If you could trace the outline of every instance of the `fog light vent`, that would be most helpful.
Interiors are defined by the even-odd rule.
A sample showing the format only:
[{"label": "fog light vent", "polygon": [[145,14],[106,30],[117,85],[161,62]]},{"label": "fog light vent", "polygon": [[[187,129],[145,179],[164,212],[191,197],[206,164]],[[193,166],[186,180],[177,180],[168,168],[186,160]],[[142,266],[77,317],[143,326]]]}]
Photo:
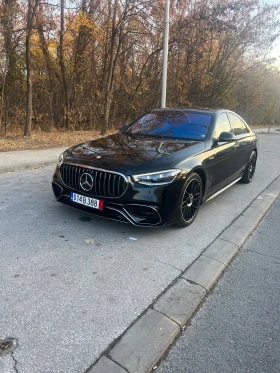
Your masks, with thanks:
[{"label": "fog light vent", "polygon": [[62,187],[57,184],[53,182],[52,185],[53,191],[56,198],[57,198],[61,195],[63,191]]},{"label": "fog light vent", "polygon": [[158,212],[155,208],[147,206],[137,205],[125,205],[125,210],[130,217],[136,222],[140,224],[158,225],[161,221],[161,219]]}]

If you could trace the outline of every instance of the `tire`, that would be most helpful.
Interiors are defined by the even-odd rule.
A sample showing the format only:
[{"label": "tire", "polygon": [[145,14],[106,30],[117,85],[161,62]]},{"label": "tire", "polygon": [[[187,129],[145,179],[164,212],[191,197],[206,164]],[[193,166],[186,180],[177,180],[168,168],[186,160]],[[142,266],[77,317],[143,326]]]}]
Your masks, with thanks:
[{"label": "tire", "polygon": [[247,184],[251,182],[253,180],[255,172],[256,167],[257,155],[256,151],[253,151],[250,156],[250,158],[245,170],[242,179],[239,181],[242,183]]},{"label": "tire", "polygon": [[181,192],[179,197],[178,202],[176,209],[176,213],[175,224],[178,227],[183,228],[190,225],[195,219],[197,215],[199,208],[201,204],[203,188],[202,185],[202,181],[199,175],[193,172],[187,179]]}]

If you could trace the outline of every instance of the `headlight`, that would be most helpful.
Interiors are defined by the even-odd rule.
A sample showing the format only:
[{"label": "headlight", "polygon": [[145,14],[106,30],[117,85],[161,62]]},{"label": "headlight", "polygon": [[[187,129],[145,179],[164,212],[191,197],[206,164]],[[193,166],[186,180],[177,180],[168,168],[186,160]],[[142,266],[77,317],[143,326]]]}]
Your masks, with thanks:
[{"label": "headlight", "polygon": [[137,175],[133,175],[132,178],[134,182],[146,185],[163,185],[171,183],[175,180],[176,176],[182,171],[178,169],[171,169],[173,170],[169,170],[158,172],[145,174]]},{"label": "headlight", "polygon": [[63,152],[59,157],[58,162],[58,166],[61,166],[64,160],[65,155],[64,154]]}]

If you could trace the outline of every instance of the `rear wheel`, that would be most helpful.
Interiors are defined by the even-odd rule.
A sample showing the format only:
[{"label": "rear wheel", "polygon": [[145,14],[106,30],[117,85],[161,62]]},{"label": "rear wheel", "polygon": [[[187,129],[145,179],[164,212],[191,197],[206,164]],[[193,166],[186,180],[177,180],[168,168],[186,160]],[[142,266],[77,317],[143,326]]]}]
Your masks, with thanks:
[{"label": "rear wheel", "polygon": [[185,227],[191,224],[195,219],[199,209],[201,203],[202,197],[202,181],[199,175],[194,173],[188,177],[180,194],[177,207],[176,214],[176,218],[175,225],[179,227]]},{"label": "rear wheel", "polygon": [[255,173],[257,157],[256,151],[253,151],[251,154],[249,161],[244,172],[243,176],[241,180],[242,183],[250,183],[253,179]]}]

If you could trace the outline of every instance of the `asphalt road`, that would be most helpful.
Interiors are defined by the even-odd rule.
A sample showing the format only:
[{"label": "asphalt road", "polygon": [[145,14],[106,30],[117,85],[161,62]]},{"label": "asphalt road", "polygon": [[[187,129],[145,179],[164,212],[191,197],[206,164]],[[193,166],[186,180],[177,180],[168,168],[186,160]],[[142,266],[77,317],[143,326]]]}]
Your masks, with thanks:
[{"label": "asphalt road", "polygon": [[14,363],[19,373],[81,373],[94,362],[113,340],[119,336],[188,265],[197,258],[200,254],[280,173],[280,134],[260,135],[260,151],[256,175],[252,184],[247,185],[237,184],[202,207],[194,224],[183,230],[172,227],[157,229],[140,228],[95,217],[88,221],[88,215],[57,203],[52,195],[51,184],[53,169],[49,167],[42,169],[0,175],[0,225],[1,229],[0,256],[0,337],[10,336],[18,338],[19,345],[12,356],[0,357],[0,373],[14,373]]},{"label": "asphalt road", "polygon": [[190,325],[171,349],[167,357],[155,372],[159,373],[279,373],[280,367],[280,322],[279,318],[280,310],[280,232],[279,228],[280,216],[280,201],[279,199],[266,216],[263,221],[246,244],[231,266],[225,273],[196,315],[192,320]]}]

